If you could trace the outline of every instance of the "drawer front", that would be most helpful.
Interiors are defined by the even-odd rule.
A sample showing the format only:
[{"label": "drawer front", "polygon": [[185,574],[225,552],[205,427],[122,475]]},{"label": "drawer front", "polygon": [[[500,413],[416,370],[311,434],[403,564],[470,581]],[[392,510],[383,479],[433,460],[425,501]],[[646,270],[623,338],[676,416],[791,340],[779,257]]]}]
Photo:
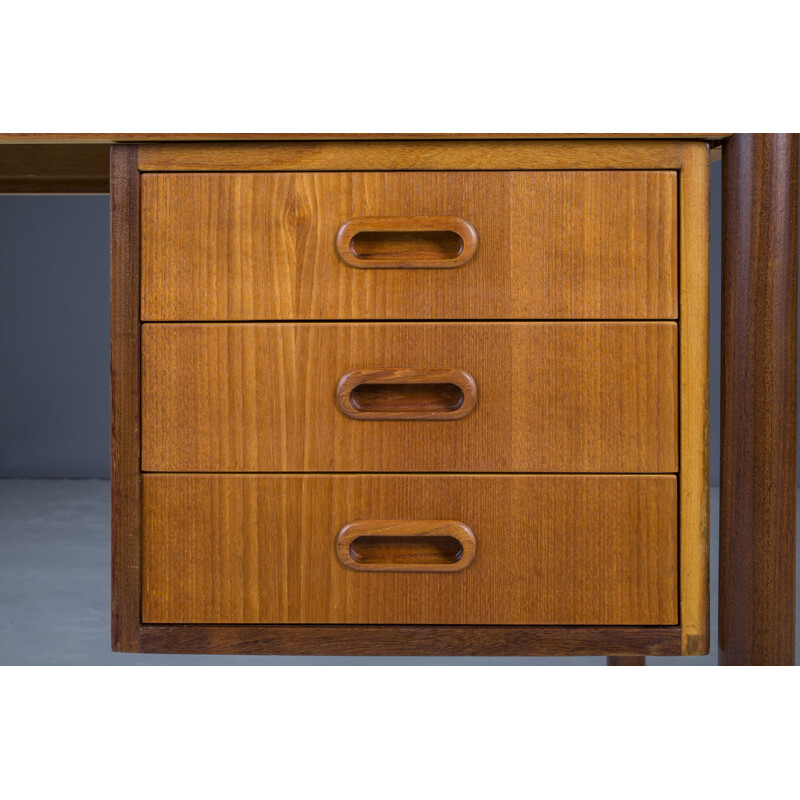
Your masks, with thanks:
[{"label": "drawer front", "polygon": [[[142,614],[144,623],[307,623],[667,625],[677,624],[677,481],[674,476],[298,475],[144,475],[142,488],[143,574]],[[464,539],[464,528],[474,535],[474,551],[463,570],[424,570],[425,565],[464,557],[441,541]],[[380,569],[354,569],[340,551],[342,529],[356,559]],[[439,544],[417,538],[427,530],[439,536]],[[392,524],[391,537],[370,536]],[[438,531],[414,521],[440,521]],[[413,561],[417,570],[404,569]]]},{"label": "drawer front", "polygon": [[677,174],[673,171],[609,171],[145,174],[141,182],[141,311],[144,321],[338,319],[672,319],[677,317]]},{"label": "drawer front", "polygon": [[378,323],[150,324],[142,326],[142,470],[156,472],[363,471],[510,472],[678,472],[677,324],[669,322],[635,323],[572,322],[568,323]]}]

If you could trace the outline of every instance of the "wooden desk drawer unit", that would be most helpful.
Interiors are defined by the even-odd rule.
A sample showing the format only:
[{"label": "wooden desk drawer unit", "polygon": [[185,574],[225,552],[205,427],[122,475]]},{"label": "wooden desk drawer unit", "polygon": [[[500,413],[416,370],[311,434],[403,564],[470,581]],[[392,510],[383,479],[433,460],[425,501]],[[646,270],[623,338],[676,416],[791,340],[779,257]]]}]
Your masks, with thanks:
[{"label": "wooden desk drawer unit", "polygon": [[112,151],[112,323],[114,430],[114,648],[134,651],[381,654],[698,654],[708,648],[707,501],[707,283],[708,147],[700,142],[370,142],[119,146]]}]

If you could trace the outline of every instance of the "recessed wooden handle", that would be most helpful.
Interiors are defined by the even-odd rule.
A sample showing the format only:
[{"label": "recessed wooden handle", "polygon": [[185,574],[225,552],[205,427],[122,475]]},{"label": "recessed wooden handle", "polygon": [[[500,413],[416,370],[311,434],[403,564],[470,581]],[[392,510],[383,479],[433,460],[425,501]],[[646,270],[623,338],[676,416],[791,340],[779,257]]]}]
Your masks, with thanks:
[{"label": "recessed wooden handle", "polygon": [[467,525],[454,521],[428,520],[362,520],[345,525],[339,532],[336,542],[336,550],[341,563],[350,569],[361,571],[452,572],[464,570],[475,557],[476,543],[474,533]]},{"label": "recessed wooden handle", "polygon": [[339,408],[347,416],[358,419],[387,420],[413,419],[418,420],[460,419],[472,411],[477,401],[477,386],[472,376],[460,369],[426,369],[384,368],[380,369],[359,369],[348,372],[337,382],[336,401]]},{"label": "recessed wooden handle", "polygon": [[416,216],[412,217],[363,217],[350,219],[341,226],[336,236],[336,249],[340,259],[350,266],[358,268],[449,268],[462,266],[474,256],[478,242],[477,233],[471,224],[462,218],[451,216]]}]

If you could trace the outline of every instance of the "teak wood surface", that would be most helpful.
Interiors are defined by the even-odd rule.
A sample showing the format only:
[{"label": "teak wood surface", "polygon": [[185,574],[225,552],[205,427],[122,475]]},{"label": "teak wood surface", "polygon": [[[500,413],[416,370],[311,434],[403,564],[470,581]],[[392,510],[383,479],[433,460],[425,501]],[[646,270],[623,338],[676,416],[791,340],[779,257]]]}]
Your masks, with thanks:
[{"label": "teak wood surface", "polygon": [[515,139],[528,140],[571,140],[603,139],[617,140],[668,139],[714,141],[730,137],[729,133],[462,133],[262,133],[39,133],[0,133],[0,143],[13,142],[42,143],[65,142],[88,142],[120,143],[200,141],[206,142],[261,141],[317,141],[362,140],[374,141],[391,140],[416,140],[420,139],[471,140]]},{"label": "teak wood surface", "polygon": [[694,142],[683,145],[683,167],[680,174],[681,217],[680,263],[680,316],[679,327],[680,349],[680,543],[682,648],[685,655],[702,655],[709,651],[709,485],[709,262],[709,157],[707,143]]},{"label": "teak wood surface", "polygon": [[111,268],[110,279],[111,313],[110,325],[111,341],[111,537],[112,563],[111,590],[111,637],[113,650],[134,651],[139,647],[141,576],[140,365],[139,282],[139,174],[136,167],[136,146],[120,146],[113,149],[111,163]]},{"label": "teak wood surface", "polygon": [[342,224],[336,234],[335,249],[340,260],[352,267],[364,269],[384,268],[388,269],[453,268],[462,266],[472,259],[478,246],[478,237],[474,228],[468,221],[456,216],[420,216],[403,215],[391,217],[371,216],[351,218]]},{"label": "teak wood surface", "polygon": [[107,194],[109,190],[109,148],[108,144],[84,143],[71,145],[49,144],[4,144],[0,145],[0,194],[40,194],[57,193],[80,194]]},{"label": "teak wood surface", "polygon": [[645,666],[646,664],[645,656],[611,656],[607,658],[607,666]]},{"label": "teak wood surface", "polygon": [[474,533],[466,524],[452,520],[377,520],[371,519],[348,523],[341,528],[336,538],[336,552],[340,561],[345,567],[359,571],[442,572],[460,571],[470,566],[475,556],[476,544]]},{"label": "teak wood surface", "polygon": [[[244,471],[626,472],[673,473],[678,471],[678,329],[673,322],[468,323],[289,323],[147,324],[142,327],[142,470],[159,472]],[[341,378],[353,369],[385,367],[415,369],[461,369],[474,378],[479,398],[473,412],[460,418],[439,420],[367,420],[348,417],[336,405],[336,388]]]},{"label": "teak wood surface", "polygon": [[[143,479],[143,621],[147,623],[267,623],[669,625],[677,624],[677,489],[675,476],[482,476],[408,475],[146,475]],[[357,572],[346,568],[336,556],[336,536],[345,524],[372,519],[452,519],[473,530],[477,547],[471,565],[459,572]]]},{"label": "teak wood surface", "polygon": [[681,142],[647,141],[630,142],[522,141],[343,141],[339,142],[277,142],[214,144],[141,144],[139,150],[139,167],[142,172],[344,171],[495,170],[562,170],[677,169],[681,166],[682,148]]},{"label": "teak wood surface", "polygon": [[[390,142],[437,141],[449,143],[467,140],[519,142],[552,140],[559,144],[578,139],[583,142],[611,140],[618,144],[636,144],[635,140],[657,140],[661,139],[710,141],[718,145],[728,134],[502,134],[459,134],[455,133],[401,134],[240,134],[76,133],[0,133],[0,194],[15,193],[73,194],[80,193],[109,193],[109,156],[111,143],[162,142],[206,142],[267,141],[288,143],[297,141],[328,143],[345,140],[365,140],[373,143]],[[719,146],[713,152],[719,157]]]},{"label": "teak wood surface", "polygon": [[370,420],[414,419],[419,420],[450,420],[462,418],[472,412],[478,399],[477,386],[473,377],[461,369],[413,369],[383,368],[384,369],[352,370],[341,377],[336,388],[336,400],[339,410],[347,416],[365,421]]},{"label": "teak wood surface", "polygon": [[[701,403],[702,391],[694,391],[690,399],[680,397],[681,419],[689,412],[690,427],[680,430],[680,470],[677,483],[681,523],[678,534],[681,563],[688,547],[695,561],[694,577],[687,581],[680,565],[678,624],[648,625],[582,625],[216,624],[143,624],[140,612],[140,549],[139,508],[132,508],[130,492],[114,511],[115,649],[151,652],[310,653],[326,654],[533,655],[557,654],[670,655],[702,651],[704,609],[703,586],[703,556],[707,532],[702,524],[708,489],[697,482],[704,456],[703,426],[690,423]],[[680,276],[678,332],[681,386],[708,379],[702,364],[702,347],[695,341],[704,322],[697,303],[687,303],[684,294],[698,277],[694,271],[706,268],[699,238],[703,228],[702,191],[708,161],[689,149],[695,142],[589,142],[314,142],[312,149],[287,142],[228,153],[206,151],[215,161],[214,172],[225,157],[232,164],[255,158],[253,171],[365,171],[375,169],[424,170],[610,170],[663,170],[677,173],[679,188],[679,264]],[[114,402],[121,415],[114,425],[126,431],[125,446],[132,451],[114,477],[116,487],[139,486],[140,473],[130,474],[140,455],[137,384],[122,371],[123,377],[113,380],[114,392],[128,395]],[[121,316],[120,328],[131,324],[131,308],[138,310],[139,252],[128,238],[129,246],[117,248],[111,272],[120,290],[113,315]],[[127,177],[127,189],[118,184],[116,210],[112,225],[121,240],[135,228],[139,176],[119,149],[115,155],[117,174]],[[266,480],[422,478],[426,475],[144,475],[144,480]],[[156,165],[147,158],[172,159],[173,169],[208,170],[210,161],[200,166],[194,146],[171,153],[160,147],[138,160],[143,167]],[[551,478],[676,480],[667,476],[438,475],[438,479],[517,480]],[[128,337],[116,348],[115,364],[138,364],[139,352]],[[481,155],[467,145],[483,145],[488,149]],[[688,312],[694,321],[684,328],[682,315]],[[693,212],[684,208],[683,199],[688,196]],[[683,450],[692,447],[695,460]],[[136,305],[125,302],[136,294]],[[585,148],[580,154],[573,146],[580,144]],[[695,508],[687,516],[686,502]]]},{"label": "teak wood surface", "polygon": [[796,467],[797,407],[798,177],[798,134],[736,134],[726,147],[723,175],[722,387],[720,529],[720,663],[727,665],[791,665],[795,661]]},{"label": "teak wood surface", "polygon": [[[676,171],[598,171],[155,174],[142,176],[142,319],[157,321],[335,319],[675,319],[678,311],[678,183]],[[339,228],[354,218],[392,217],[398,220],[447,215],[467,221],[477,233],[477,252],[462,265],[420,269],[358,269],[341,259],[336,246]]]},{"label": "teak wood surface", "polygon": [[140,625],[138,651],[154,653],[207,653],[287,655],[412,656],[530,656],[627,655],[635,653],[651,656],[681,656],[681,634],[679,626],[588,626],[392,625],[277,625]]}]

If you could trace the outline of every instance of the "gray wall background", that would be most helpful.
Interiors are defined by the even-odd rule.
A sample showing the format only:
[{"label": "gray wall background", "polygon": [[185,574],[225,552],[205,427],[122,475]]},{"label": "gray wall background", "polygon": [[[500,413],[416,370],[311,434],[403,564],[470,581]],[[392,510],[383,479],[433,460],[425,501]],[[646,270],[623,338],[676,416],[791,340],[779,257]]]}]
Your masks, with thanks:
[{"label": "gray wall background", "polygon": [[[0,196],[0,477],[109,477],[109,199],[103,196]],[[719,483],[720,272],[721,162],[711,165],[711,475],[714,486]]]},{"label": "gray wall background", "polygon": [[109,200],[107,196],[1,196],[0,201],[0,477],[108,477],[110,456],[109,319]]}]

